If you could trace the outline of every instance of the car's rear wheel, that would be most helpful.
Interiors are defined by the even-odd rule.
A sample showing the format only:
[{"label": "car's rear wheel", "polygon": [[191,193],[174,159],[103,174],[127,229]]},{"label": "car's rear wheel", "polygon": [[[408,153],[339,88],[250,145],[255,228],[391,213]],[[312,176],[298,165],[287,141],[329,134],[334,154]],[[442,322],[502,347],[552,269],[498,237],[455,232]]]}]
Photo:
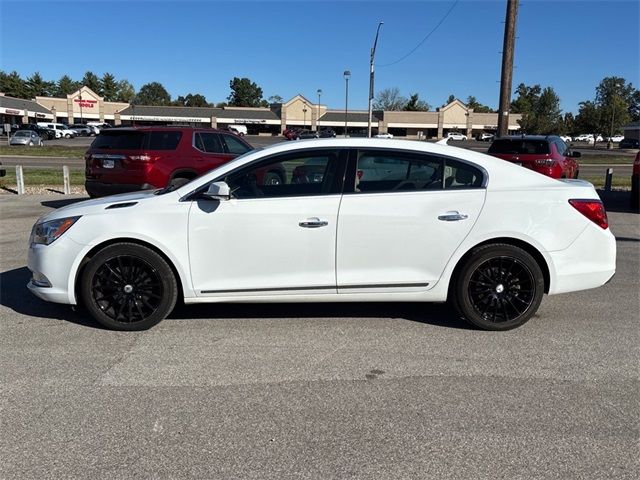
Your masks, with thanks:
[{"label": "car's rear wheel", "polygon": [[175,306],[178,288],[175,276],[170,266],[158,253],[144,246],[132,243],[119,243],[105,247],[89,260],[83,271],[79,290],[82,301],[88,311],[99,323],[108,328],[128,331],[148,329],[163,320]]},{"label": "car's rear wheel", "polygon": [[453,295],[452,301],[459,314],[471,323],[484,330],[509,330],[523,325],[535,314],[541,302],[544,291],[544,278],[540,267],[534,258],[524,250],[508,244],[494,244],[479,247],[468,257],[454,280],[452,291]]}]

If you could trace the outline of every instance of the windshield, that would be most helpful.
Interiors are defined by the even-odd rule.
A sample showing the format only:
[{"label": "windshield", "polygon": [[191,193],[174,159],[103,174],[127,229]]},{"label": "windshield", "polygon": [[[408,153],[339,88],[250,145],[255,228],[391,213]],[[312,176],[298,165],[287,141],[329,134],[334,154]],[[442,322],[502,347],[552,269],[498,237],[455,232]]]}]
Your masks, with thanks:
[{"label": "windshield", "polygon": [[27,137],[31,135],[31,131],[19,131],[15,133],[14,136],[19,137]]}]

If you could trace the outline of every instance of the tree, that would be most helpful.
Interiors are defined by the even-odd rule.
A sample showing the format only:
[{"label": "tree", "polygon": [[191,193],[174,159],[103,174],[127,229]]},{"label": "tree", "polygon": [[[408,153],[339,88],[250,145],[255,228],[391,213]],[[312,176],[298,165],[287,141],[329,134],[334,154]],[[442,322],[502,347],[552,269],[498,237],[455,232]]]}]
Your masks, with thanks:
[{"label": "tree", "polygon": [[515,113],[522,113],[522,118],[519,122],[522,132],[526,133],[543,134],[549,134],[558,133],[563,128],[563,124],[560,106],[560,99],[551,86],[543,89],[540,85],[536,85],[529,87],[524,84],[520,84],[516,90],[518,97],[512,103],[511,110]]},{"label": "tree", "polygon": [[576,122],[574,116],[571,112],[566,112],[563,118],[563,127],[560,133],[565,134],[570,134],[572,135],[576,133]]},{"label": "tree", "polygon": [[204,96],[200,94],[193,94],[189,93],[185,97],[179,96],[174,103],[179,106],[196,107],[209,107],[210,105],[206,100]]},{"label": "tree", "polygon": [[140,105],[157,105],[162,106],[171,104],[171,97],[163,85],[158,82],[151,82],[143,85],[137,95],[135,96],[134,103]]},{"label": "tree", "polygon": [[409,111],[428,111],[430,107],[428,103],[419,99],[419,94],[415,93],[410,96],[410,98],[402,110]]},{"label": "tree", "polygon": [[82,86],[79,82],[73,80],[67,75],[63,75],[58,81],[56,85],[55,92],[56,97],[64,97],[78,90]]},{"label": "tree", "polygon": [[447,105],[456,100],[456,99],[455,95],[451,94],[450,94],[445,104],[446,105]]},{"label": "tree", "polygon": [[25,82],[17,72],[13,71],[7,75],[3,70],[0,76],[0,90],[8,96],[18,98],[27,98],[27,87]]},{"label": "tree", "polygon": [[35,72],[32,76],[28,77],[26,81],[26,94],[28,98],[34,98],[37,96],[48,96],[52,94],[54,90],[55,86],[54,82],[46,81],[43,79],[39,72]]},{"label": "tree", "polygon": [[478,102],[475,96],[468,96],[466,104],[469,109],[473,109],[477,113],[492,113],[493,111],[491,108]]},{"label": "tree", "polygon": [[135,97],[136,93],[134,88],[132,84],[126,80],[122,80],[118,82],[117,89],[117,94],[116,101],[120,102],[131,103]]},{"label": "tree", "polygon": [[284,101],[284,99],[279,95],[273,95],[268,98],[268,102],[271,104],[276,103],[283,103]]},{"label": "tree", "polygon": [[637,115],[638,107],[638,93],[631,83],[627,84],[625,79],[620,77],[605,77],[596,88],[596,95],[595,102],[600,110],[600,116],[601,120],[599,128],[599,133],[613,134],[622,132],[622,127],[630,122]]},{"label": "tree", "polygon": [[100,80],[97,75],[90,71],[87,71],[84,75],[82,81],[81,80],[82,85],[87,87],[96,93],[101,95],[101,87]]},{"label": "tree", "polygon": [[408,100],[400,94],[399,88],[395,87],[391,88],[387,88],[380,91],[375,97],[373,103],[373,108],[377,110],[390,111],[398,111],[403,109],[407,105]]},{"label": "tree", "polygon": [[601,121],[601,112],[595,101],[585,101],[579,103],[579,111],[575,120],[576,129],[581,133],[591,133],[595,135],[599,133]]},{"label": "tree", "polygon": [[256,83],[245,77],[242,78],[234,77],[230,82],[231,93],[228,98],[230,106],[245,107],[257,107],[261,106],[263,91]]},{"label": "tree", "polygon": [[102,95],[105,101],[116,101],[118,94],[118,83],[115,78],[115,76],[109,73],[104,73],[100,83]]}]

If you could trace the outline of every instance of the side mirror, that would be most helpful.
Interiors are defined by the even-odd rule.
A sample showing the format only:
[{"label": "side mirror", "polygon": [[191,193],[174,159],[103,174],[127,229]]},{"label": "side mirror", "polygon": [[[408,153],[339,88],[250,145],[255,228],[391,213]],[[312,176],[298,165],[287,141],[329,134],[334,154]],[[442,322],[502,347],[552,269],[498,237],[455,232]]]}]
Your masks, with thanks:
[{"label": "side mirror", "polygon": [[582,156],[581,153],[581,152],[580,152],[575,151],[571,152],[571,157],[576,158],[580,158]]},{"label": "side mirror", "polygon": [[211,199],[220,200],[230,200],[230,188],[226,182],[214,182],[209,185],[207,190],[203,194],[204,196]]}]

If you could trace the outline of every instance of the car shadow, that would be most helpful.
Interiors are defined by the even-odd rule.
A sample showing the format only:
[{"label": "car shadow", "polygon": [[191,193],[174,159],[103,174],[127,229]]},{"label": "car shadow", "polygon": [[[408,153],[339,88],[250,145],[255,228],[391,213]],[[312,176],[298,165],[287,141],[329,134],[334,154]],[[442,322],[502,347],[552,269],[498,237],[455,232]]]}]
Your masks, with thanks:
[{"label": "car shadow", "polygon": [[[186,320],[251,318],[255,319],[324,318],[386,318],[399,319],[448,328],[469,330],[474,328],[456,315],[453,309],[444,304],[414,303],[306,303],[226,304],[219,303],[190,305],[178,304],[167,320]],[[0,273],[0,304],[20,314],[28,316],[65,321],[91,328],[104,329],[101,325],[94,321],[82,308],[61,304],[46,302],[34,296],[26,287],[32,274],[26,266]]]},{"label": "car shadow", "polygon": [[47,207],[51,208],[56,209],[76,203],[87,200],[89,200],[89,197],[82,197],[78,198],[72,198],[57,200],[53,200],[45,201],[41,202],[41,205]]},{"label": "car shadow", "polygon": [[631,199],[631,191],[606,191],[598,188],[597,192],[603,203],[607,212],[628,213],[638,213],[638,210],[633,210],[630,205]]},{"label": "car shadow", "polygon": [[31,273],[27,267],[22,267],[0,273],[0,305],[8,308],[20,314],[28,316],[65,321],[93,328],[102,329],[104,328],[92,319],[85,313],[69,305],[46,302],[36,297],[28,290],[26,286],[31,277]]}]

